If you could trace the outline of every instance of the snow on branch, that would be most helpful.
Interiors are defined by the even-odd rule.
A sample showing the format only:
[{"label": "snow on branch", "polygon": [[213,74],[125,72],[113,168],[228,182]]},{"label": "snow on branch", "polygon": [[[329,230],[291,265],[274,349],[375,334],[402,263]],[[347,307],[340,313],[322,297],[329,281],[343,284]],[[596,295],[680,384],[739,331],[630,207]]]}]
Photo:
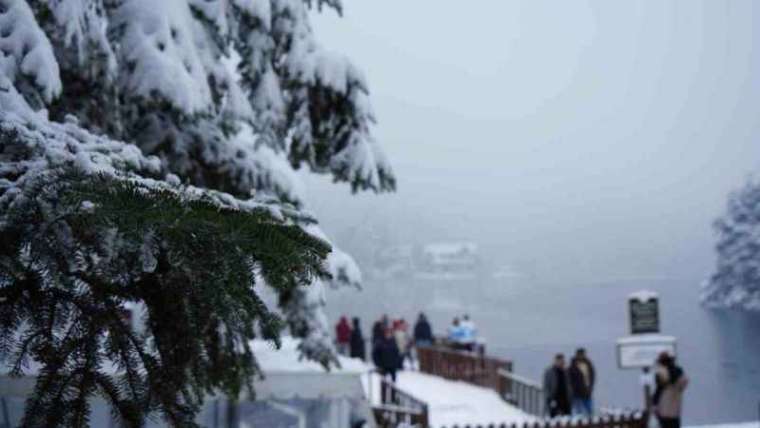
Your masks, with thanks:
[{"label": "snow on branch", "polygon": [[58,64],[54,56],[51,44],[47,37],[40,27],[29,6],[25,0],[0,0],[0,74],[6,78],[36,104],[40,101],[48,103],[61,93],[62,85],[59,74]]}]

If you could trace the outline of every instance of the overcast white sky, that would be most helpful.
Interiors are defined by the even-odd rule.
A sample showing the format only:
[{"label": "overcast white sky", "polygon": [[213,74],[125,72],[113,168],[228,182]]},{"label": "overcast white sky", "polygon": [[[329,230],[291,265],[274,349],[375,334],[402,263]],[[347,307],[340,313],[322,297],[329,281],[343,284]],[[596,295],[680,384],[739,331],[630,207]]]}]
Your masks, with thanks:
[{"label": "overcast white sky", "polygon": [[711,270],[713,237],[710,223],[722,211],[727,193],[742,184],[747,175],[760,169],[760,1],[552,1],[345,0],[345,15],[342,19],[329,12],[314,19],[314,26],[324,45],[349,56],[367,74],[379,122],[375,134],[393,162],[400,189],[395,195],[352,197],[346,187],[330,185],[326,180],[310,180],[311,204],[328,231],[350,249],[368,240],[373,229],[384,228],[398,242],[466,239],[480,243],[489,258],[542,274],[583,276],[673,275],[699,278]]}]

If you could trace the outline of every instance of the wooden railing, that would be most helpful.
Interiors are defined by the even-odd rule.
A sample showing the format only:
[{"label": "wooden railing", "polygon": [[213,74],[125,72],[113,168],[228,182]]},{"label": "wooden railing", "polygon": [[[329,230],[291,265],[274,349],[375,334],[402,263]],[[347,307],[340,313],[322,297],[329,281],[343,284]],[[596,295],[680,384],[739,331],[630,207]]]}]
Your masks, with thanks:
[{"label": "wooden railing", "polygon": [[499,375],[506,384],[501,392],[502,396],[505,400],[526,413],[533,415],[540,416],[545,415],[545,399],[543,390],[541,385],[529,379],[517,375],[507,370],[499,370]]},{"label": "wooden railing", "polygon": [[580,419],[576,418],[548,419],[537,422],[518,424],[517,423],[507,424],[469,425],[471,424],[459,425],[455,425],[440,428],[646,428],[648,419],[644,413],[637,412],[629,414]]},{"label": "wooden railing", "polygon": [[[408,393],[400,389],[394,384],[384,378],[380,377],[380,397],[379,404],[373,405],[373,411],[378,428],[395,428],[400,426],[412,428],[429,428],[429,412],[427,404]],[[370,385],[372,385],[372,380],[370,377]]]},{"label": "wooden railing", "polygon": [[485,356],[481,353],[477,353],[453,350],[438,346],[417,348],[420,372],[436,375],[451,380],[457,380],[492,389],[498,392],[504,396],[508,391],[509,383],[499,374],[500,370],[510,372],[512,368],[512,362]]}]

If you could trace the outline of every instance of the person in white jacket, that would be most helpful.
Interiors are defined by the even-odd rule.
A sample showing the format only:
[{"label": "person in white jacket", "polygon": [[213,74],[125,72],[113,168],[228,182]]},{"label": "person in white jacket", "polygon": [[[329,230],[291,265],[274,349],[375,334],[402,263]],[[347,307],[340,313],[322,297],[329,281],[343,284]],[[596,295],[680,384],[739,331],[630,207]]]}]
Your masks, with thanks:
[{"label": "person in white jacket", "polygon": [[462,331],[462,343],[465,349],[469,351],[474,351],[477,339],[477,328],[474,322],[470,319],[469,315],[465,314],[462,319],[460,324]]}]

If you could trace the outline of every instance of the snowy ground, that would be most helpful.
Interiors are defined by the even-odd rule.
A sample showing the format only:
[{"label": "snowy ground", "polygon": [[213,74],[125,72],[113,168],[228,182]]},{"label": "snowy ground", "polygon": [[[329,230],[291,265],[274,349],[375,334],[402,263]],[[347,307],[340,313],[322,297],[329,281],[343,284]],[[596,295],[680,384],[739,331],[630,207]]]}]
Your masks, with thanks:
[{"label": "snowy ground", "polygon": [[[490,424],[531,422],[535,419],[500,399],[496,392],[462,382],[451,381],[412,370],[398,372],[397,385],[412,396],[428,404],[431,428],[448,427],[455,425],[486,425]],[[277,350],[267,342],[257,340],[253,342],[253,350],[262,369],[266,372],[324,372],[323,368],[317,363],[299,358],[298,341],[289,337],[283,337],[281,349]],[[361,361],[344,357],[339,357],[341,368],[332,370],[337,373],[353,373],[361,376],[365,392],[373,404],[379,404],[380,390],[379,374],[373,373],[374,367]],[[694,426],[688,428],[760,428],[760,422],[741,423]],[[370,392],[370,377],[372,388]]]},{"label": "snowy ground", "polygon": [[692,426],[686,428],[760,428],[760,422],[746,422],[744,423],[722,424],[712,425]]},{"label": "snowy ground", "polygon": [[[398,373],[397,386],[417,399],[428,403],[430,426],[434,428],[467,425],[481,425],[533,421],[533,418],[503,401],[495,391],[461,382],[451,381],[438,377],[415,371],[403,371]],[[373,401],[377,401],[379,396],[379,376],[375,373],[372,377],[374,389],[371,394]],[[367,376],[364,375],[363,382],[367,391]]]},{"label": "snowy ground", "polygon": [[[461,382],[452,381],[415,371],[409,370],[398,373],[397,385],[412,396],[428,404],[430,423],[431,428],[456,425],[502,423],[533,421],[533,418],[503,401],[495,391]],[[278,351],[269,343],[257,340],[252,343],[254,353],[264,372],[323,372],[324,370],[319,364],[301,359],[297,349],[298,341],[286,336],[282,341],[282,346]],[[341,368],[334,371],[338,373],[356,373],[361,375],[366,394],[374,404],[379,404],[380,390],[379,374],[373,373],[375,367],[355,359],[339,357]],[[369,390],[370,377],[373,388]]]}]

